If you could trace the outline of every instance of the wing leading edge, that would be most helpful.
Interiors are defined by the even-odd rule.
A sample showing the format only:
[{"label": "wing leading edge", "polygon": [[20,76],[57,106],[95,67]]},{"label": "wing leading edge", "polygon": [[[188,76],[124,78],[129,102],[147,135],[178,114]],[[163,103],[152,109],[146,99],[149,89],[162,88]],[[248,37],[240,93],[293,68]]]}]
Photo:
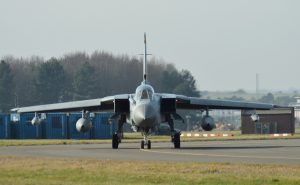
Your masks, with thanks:
[{"label": "wing leading edge", "polygon": [[193,97],[189,97],[180,95],[170,94],[162,94],[162,98],[172,98],[176,99],[176,108],[179,109],[227,109],[248,110],[254,110],[252,109],[259,110],[268,110],[279,107],[281,107],[273,104],[260,103],[252,102],[237,101],[225,100],[209,99],[205,99]]},{"label": "wing leading edge", "polygon": [[41,112],[66,112],[83,111],[81,110],[90,111],[116,111],[116,104],[119,102],[127,102],[130,95],[126,94],[122,94],[122,95],[109,96],[107,97],[96,99],[77,101],[68,102],[62,103],[49,104],[33,106],[23,107],[11,109],[11,111],[20,113]]},{"label": "wing leading edge", "polygon": [[[129,112],[129,94],[123,94],[121,95],[109,96],[107,97],[96,99],[77,101],[68,102],[62,103],[49,104],[17,108],[11,109],[11,111],[21,113],[38,112],[64,112],[83,111],[81,110],[90,111],[100,111],[125,112]],[[176,100],[176,109],[233,109],[254,110],[252,109],[261,110],[267,110],[279,107],[279,106],[271,104],[237,101],[226,100],[206,99],[198,98],[172,94],[159,94],[162,99],[172,99]]]}]

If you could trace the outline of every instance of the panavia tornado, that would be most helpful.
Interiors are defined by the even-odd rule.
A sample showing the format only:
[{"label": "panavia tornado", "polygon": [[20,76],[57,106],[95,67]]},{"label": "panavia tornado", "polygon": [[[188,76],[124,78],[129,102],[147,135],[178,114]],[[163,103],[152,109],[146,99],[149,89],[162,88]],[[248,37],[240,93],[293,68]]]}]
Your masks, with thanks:
[{"label": "panavia tornado", "polygon": [[[33,125],[39,124],[41,119],[39,116],[40,113],[55,112],[82,112],[82,116],[76,123],[76,127],[79,132],[86,132],[90,130],[92,125],[89,115],[90,112],[113,112],[111,119],[117,119],[118,128],[112,137],[112,149],[118,149],[123,133],[123,126],[126,122],[130,124],[135,132],[141,132],[143,139],[141,142],[141,147],[142,149],[146,148],[151,149],[151,141],[148,139],[150,134],[162,123],[168,123],[171,130],[171,140],[174,144],[174,148],[180,148],[180,132],[174,129],[174,120],[179,120],[183,121],[182,117],[177,112],[178,109],[190,109],[206,111],[206,115],[203,116],[201,125],[204,130],[209,131],[216,127],[213,118],[209,114],[209,110],[214,109],[227,109],[262,110],[267,110],[275,108],[276,106],[272,104],[255,103],[249,102],[205,99],[194,97],[189,97],[181,95],[162,93],[156,93],[153,88],[147,80],[147,57],[146,34],[144,34],[144,39],[143,80],[140,85],[136,88],[135,93],[129,94],[124,94],[109,96],[103,98],[69,102],[23,107],[11,109],[11,111],[19,113],[35,113],[35,117],[31,121]],[[254,119],[257,119],[257,115],[253,115]]]}]

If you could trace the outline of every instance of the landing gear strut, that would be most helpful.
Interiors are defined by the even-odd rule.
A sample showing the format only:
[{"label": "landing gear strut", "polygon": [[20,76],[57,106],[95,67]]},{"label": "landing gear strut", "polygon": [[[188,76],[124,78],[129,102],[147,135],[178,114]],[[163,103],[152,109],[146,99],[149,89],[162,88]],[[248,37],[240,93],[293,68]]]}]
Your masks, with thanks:
[{"label": "landing gear strut", "polygon": [[112,148],[114,149],[118,149],[119,141],[118,134],[116,133],[114,133],[112,139]]},{"label": "landing gear strut", "polygon": [[174,124],[173,120],[170,115],[167,115],[168,124],[169,124],[171,132],[171,142],[175,143],[174,144],[174,148],[179,149],[180,147],[180,132],[176,132],[174,128]]},{"label": "landing gear strut", "polygon": [[112,139],[112,148],[114,149],[118,149],[119,143],[121,143],[121,139],[123,138],[123,125],[126,121],[126,115],[122,114],[121,116],[120,114],[120,117],[118,121],[118,128],[117,132],[114,133]]}]

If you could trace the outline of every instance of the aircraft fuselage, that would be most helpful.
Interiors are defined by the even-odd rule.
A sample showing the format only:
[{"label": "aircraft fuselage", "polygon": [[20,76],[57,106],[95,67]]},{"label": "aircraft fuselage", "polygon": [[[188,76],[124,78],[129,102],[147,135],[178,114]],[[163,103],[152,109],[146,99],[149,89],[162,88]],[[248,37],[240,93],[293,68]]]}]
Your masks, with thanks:
[{"label": "aircraft fuselage", "polygon": [[161,122],[160,107],[160,97],[155,95],[153,88],[149,85],[144,82],[139,86],[137,87],[136,92],[135,94],[130,97],[130,111],[129,122],[132,126],[135,131],[150,132],[154,130],[159,124]]}]

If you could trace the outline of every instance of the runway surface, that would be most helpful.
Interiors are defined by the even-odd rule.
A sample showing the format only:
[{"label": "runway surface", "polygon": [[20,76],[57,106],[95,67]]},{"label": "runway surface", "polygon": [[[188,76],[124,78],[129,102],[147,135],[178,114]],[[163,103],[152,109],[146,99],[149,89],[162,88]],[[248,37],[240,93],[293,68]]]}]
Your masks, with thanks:
[{"label": "runway surface", "polygon": [[147,149],[143,150],[139,149],[140,143],[121,143],[118,150],[111,149],[111,144],[96,144],[74,145],[58,145],[36,146],[20,146],[0,147],[0,155],[19,156],[44,157],[75,158],[107,160],[135,160],[158,161],[198,162],[218,162],[249,163],[286,164],[293,164],[300,165],[300,139],[291,139],[287,140],[258,140],[236,141],[207,141],[185,142],[181,143],[181,149],[173,149],[172,143],[152,143],[152,150]]}]

